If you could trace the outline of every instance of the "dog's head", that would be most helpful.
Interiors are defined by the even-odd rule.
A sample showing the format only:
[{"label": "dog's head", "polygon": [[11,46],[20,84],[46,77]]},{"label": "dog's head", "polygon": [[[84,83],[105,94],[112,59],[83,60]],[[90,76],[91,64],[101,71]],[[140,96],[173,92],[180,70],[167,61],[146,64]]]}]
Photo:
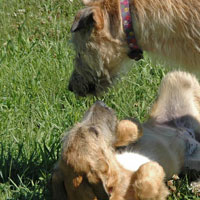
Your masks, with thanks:
[{"label": "dog's head", "polygon": [[62,159],[66,161],[70,165],[71,165],[76,172],[86,174],[88,178],[95,184],[97,177],[93,172],[94,167],[95,169],[96,163],[100,158],[104,158],[107,151],[112,151],[112,145],[114,141],[115,137],[115,133],[118,121],[116,117],[115,113],[112,109],[108,107],[101,101],[97,101],[85,114],[81,122],[74,126],[64,138],[64,141],[62,155]]},{"label": "dog's head", "polygon": [[97,102],[93,104],[85,114],[81,122],[82,126],[86,126],[91,128],[92,127],[97,130],[99,134],[96,133],[97,136],[99,136],[105,140],[109,147],[113,142],[115,138],[115,134],[118,122],[115,111],[109,107],[101,101],[95,101]]},{"label": "dog's head", "polygon": [[95,1],[89,0],[83,0],[87,7],[79,11],[76,16],[73,24],[71,29],[72,33],[72,42],[74,46],[76,54],[75,61],[75,65],[74,70],[71,76],[68,88],[75,93],[80,96],[85,96],[89,94],[94,95],[98,95],[108,87],[109,87],[118,75],[122,65],[130,60],[128,56],[129,49],[127,44],[125,35],[123,31],[119,9],[119,2],[114,0],[99,0]]}]

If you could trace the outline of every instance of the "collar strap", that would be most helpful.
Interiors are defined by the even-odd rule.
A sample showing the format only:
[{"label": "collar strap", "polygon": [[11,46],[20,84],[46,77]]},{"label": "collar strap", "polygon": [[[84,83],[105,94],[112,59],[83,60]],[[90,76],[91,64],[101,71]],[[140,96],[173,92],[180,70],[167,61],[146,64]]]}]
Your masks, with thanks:
[{"label": "collar strap", "polygon": [[140,60],[142,57],[143,59],[143,52],[139,47],[136,40],[135,35],[133,28],[132,19],[131,15],[130,10],[129,0],[120,0],[120,4],[122,20],[124,32],[125,32],[128,45],[129,45],[130,51],[128,54],[128,55],[131,59]]}]

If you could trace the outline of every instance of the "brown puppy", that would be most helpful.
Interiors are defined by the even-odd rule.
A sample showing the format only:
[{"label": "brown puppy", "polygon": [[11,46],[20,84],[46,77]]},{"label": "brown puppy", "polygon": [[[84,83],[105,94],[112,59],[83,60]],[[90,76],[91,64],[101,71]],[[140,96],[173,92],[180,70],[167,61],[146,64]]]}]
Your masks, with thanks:
[{"label": "brown puppy", "polygon": [[[116,117],[113,111],[107,107],[101,102],[96,102],[85,115],[81,123],[77,124],[68,134],[64,139],[63,148],[61,158],[56,167],[52,178],[54,199],[63,199],[75,200],[79,199],[90,200],[103,200],[108,199],[107,192],[110,196],[109,200],[142,200],[148,198],[163,200],[168,195],[168,191],[165,185],[164,180],[165,174],[163,169],[157,162],[149,162],[143,165],[135,172],[126,169],[120,165],[116,158],[113,144],[119,146],[119,144],[126,145],[137,140],[141,137],[142,133],[140,128],[133,122],[126,120],[117,123]],[[120,138],[115,139],[115,131]],[[121,137],[125,130],[126,137]],[[106,193],[104,191],[103,188],[105,189]]]},{"label": "brown puppy", "polygon": [[112,144],[115,139],[114,134],[116,130],[117,123],[117,119],[114,112],[103,104],[104,103],[98,101],[88,110],[84,116],[82,121],[72,128],[68,134],[64,137],[63,142],[63,146],[60,160],[57,165],[53,174],[52,179],[54,199],[83,200],[108,199],[108,198],[102,186],[101,187],[97,184],[100,183],[101,184],[100,180],[96,173],[93,169],[99,159],[104,158],[104,156],[109,148],[112,148]]},{"label": "brown puppy", "polygon": [[75,200],[79,199],[90,200],[96,199],[101,200],[108,199],[103,189],[110,195],[110,199],[115,200],[130,200],[134,199],[138,200],[151,199],[160,200],[166,198],[168,192],[164,183],[165,174],[167,179],[171,178],[173,174],[178,174],[186,167],[200,171],[200,135],[199,131],[200,125],[200,96],[199,94],[200,86],[195,77],[187,73],[181,72],[174,72],[168,74],[162,81],[157,100],[153,107],[149,120],[141,126],[134,122],[123,120],[118,122],[113,110],[107,107],[101,102],[94,104],[85,115],[82,121],[73,128],[64,139],[62,153],[53,177],[54,199],[64,199]]},{"label": "brown puppy", "polygon": [[[70,80],[69,89],[79,95],[84,96],[88,94],[97,95],[111,85],[117,76],[127,69],[131,60],[128,56],[130,52],[129,46],[127,42],[127,38],[122,25],[122,20],[119,0],[82,0],[86,7],[78,12],[75,18],[74,24],[72,26],[72,39],[76,52],[75,67]],[[129,0],[131,14],[137,43],[141,50],[146,51],[151,57],[159,59],[172,65],[176,65],[185,67],[191,70],[195,69],[200,70],[200,0],[167,0],[163,1],[159,0]]]}]

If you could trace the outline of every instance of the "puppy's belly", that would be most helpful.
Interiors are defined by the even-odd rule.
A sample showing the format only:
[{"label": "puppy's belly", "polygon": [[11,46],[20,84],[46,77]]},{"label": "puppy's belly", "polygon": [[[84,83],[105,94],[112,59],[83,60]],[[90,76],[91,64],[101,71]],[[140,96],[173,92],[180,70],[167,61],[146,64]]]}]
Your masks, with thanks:
[{"label": "puppy's belly", "polygon": [[116,158],[121,165],[126,169],[132,171],[137,171],[140,166],[146,163],[152,161],[149,158],[143,155],[137,154],[139,153],[129,152],[123,152],[125,153],[117,154],[116,153]]}]

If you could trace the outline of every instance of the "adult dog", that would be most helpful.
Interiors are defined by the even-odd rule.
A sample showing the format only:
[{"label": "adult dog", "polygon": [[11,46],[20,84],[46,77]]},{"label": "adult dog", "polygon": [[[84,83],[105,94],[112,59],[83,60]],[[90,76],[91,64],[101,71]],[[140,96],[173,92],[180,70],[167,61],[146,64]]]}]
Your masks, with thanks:
[{"label": "adult dog", "polygon": [[[72,39],[76,52],[75,67],[70,80],[69,89],[78,95],[85,96],[89,94],[96,95],[103,91],[112,84],[116,77],[120,74],[122,70],[126,70],[129,61],[133,58],[137,60],[141,58],[142,51],[146,51],[151,57],[159,59],[173,65],[183,66],[191,70],[195,69],[199,70],[200,66],[200,0],[128,0],[100,0],[82,0],[86,7],[78,12],[72,26]],[[130,13],[127,15],[128,9]],[[127,22],[130,26],[127,27]],[[126,6],[129,5],[130,9]]]},{"label": "adult dog", "polygon": [[152,109],[149,120],[145,123],[141,125],[129,120],[118,121],[113,110],[107,107],[101,102],[95,103],[88,111],[81,122],[74,126],[64,138],[61,158],[57,165],[52,179],[53,183],[54,199],[85,200],[92,200],[96,199],[101,200],[107,199],[105,192],[110,195],[110,200],[147,200],[145,199],[160,200],[165,199],[168,194],[167,188],[164,184],[164,176],[168,179],[174,174],[178,174],[186,167],[200,171],[200,94],[199,96],[200,85],[194,76],[184,72],[172,72],[167,75],[161,83],[158,97]]}]

